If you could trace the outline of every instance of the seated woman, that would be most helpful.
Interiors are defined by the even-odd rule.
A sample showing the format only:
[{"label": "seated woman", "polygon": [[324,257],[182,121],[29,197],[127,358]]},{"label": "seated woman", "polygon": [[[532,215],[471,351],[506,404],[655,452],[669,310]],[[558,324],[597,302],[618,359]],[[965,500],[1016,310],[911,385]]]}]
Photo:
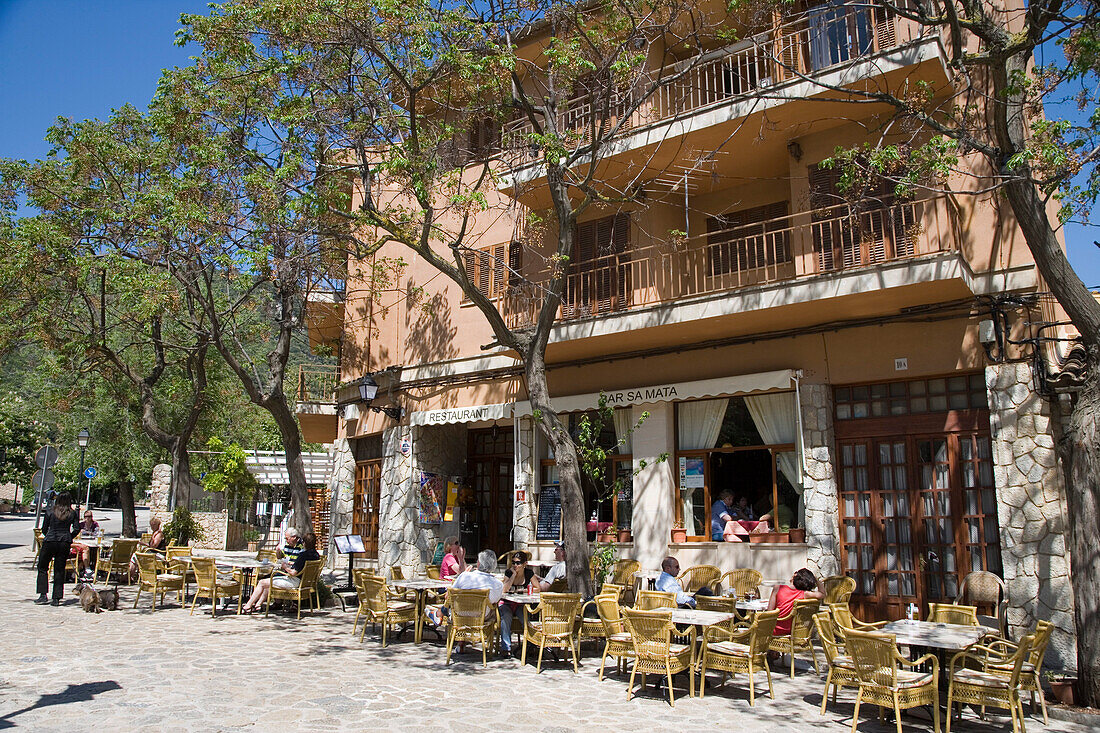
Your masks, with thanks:
[{"label": "seated woman", "polygon": [[320,559],[320,554],[316,551],[317,539],[313,532],[307,531],[301,538],[305,549],[299,553],[292,563],[287,558],[280,561],[279,568],[287,575],[276,575],[259,580],[251,596],[241,611],[245,613],[250,613],[266,602],[272,586],[283,589],[291,589],[299,587],[301,583],[300,575],[308,561]]},{"label": "seated woman", "polygon": [[773,636],[785,636],[791,634],[792,618],[792,613],[795,601],[805,598],[814,599],[824,599],[825,594],[820,582],[810,570],[803,568],[795,572],[792,577],[789,585],[782,585],[774,588],[768,606],[769,611],[780,610],[780,617],[773,632]]},{"label": "seated woman", "polygon": [[[95,521],[91,510],[85,510],[84,519],[80,524],[80,533],[71,546],[71,555],[76,556],[78,560],[78,572],[81,577],[91,573],[91,558],[94,541],[100,529],[99,523]],[[81,539],[89,541],[82,543]]]},{"label": "seated woman", "polygon": [[[165,534],[162,529],[162,520],[156,516],[149,519],[149,525],[151,536],[148,542],[139,542],[136,552],[146,552],[151,551],[163,556],[165,552],[167,543]],[[132,557],[130,563],[130,574],[131,580],[136,579],[138,572],[136,557]]]},{"label": "seated woman", "polygon": [[440,570],[440,579],[451,580],[466,570],[465,555],[465,550],[458,538],[454,537],[449,537],[445,544],[445,549],[449,548],[441,563]]}]

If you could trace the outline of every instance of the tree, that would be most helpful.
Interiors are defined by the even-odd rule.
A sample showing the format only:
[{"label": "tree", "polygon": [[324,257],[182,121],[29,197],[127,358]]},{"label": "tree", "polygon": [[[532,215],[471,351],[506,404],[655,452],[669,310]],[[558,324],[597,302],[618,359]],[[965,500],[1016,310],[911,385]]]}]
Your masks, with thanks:
[{"label": "tree", "polygon": [[[520,356],[535,418],[553,449],[561,479],[563,538],[567,549],[569,586],[576,591],[591,592],[581,474],[576,446],[552,405],[546,378],[545,354],[575,252],[574,229],[578,216],[595,207],[617,212],[626,203],[638,204],[641,177],[654,173],[643,164],[612,181],[603,176],[603,160],[634,114],[659,91],[691,71],[692,60],[672,71],[649,75],[646,62],[657,46],[678,52],[730,37],[722,24],[707,22],[707,13],[694,4],[665,1],[612,0],[599,4],[491,2],[487,4],[312,0],[289,6],[269,0],[252,0],[215,7],[209,17],[185,16],[183,38],[203,45],[196,66],[205,83],[198,86],[232,130],[228,114],[239,117],[247,139],[253,137],[252,120],[259,118],[283,131],[277,139],[299,141],[297,164],[308,158],[312,189],[292,188],[325,213],[333,238],[358,259],[395,246],[421,258],[458,286],[488,320],[498,346]],[[547,281],[526,280],[523,272],[498,258],[494,267],[508,274],[509,285],[526,296],[530,319],[509,322],[479,287],[470,265],[479,256],[473,218],[491,209],[514,217],[530,231],[522,246],[549,264]],[[546,209],[525,218],[512,198],[497,191],[506,172],[491,132],[512,120],[514,111],[523,123],[508,136],[507,152],[536,151],[537,182],[527,187],[544,195]],[[341,189],[350,180],[354,188],[354,209]],[[534,235],[544,233],[551,251],[545,253]]]}]

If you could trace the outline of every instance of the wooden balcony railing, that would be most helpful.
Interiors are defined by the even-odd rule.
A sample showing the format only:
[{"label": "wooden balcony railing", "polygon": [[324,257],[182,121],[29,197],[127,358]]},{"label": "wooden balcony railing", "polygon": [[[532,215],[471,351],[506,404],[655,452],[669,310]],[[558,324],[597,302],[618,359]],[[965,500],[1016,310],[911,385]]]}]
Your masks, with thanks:
[{"label": "wooden balcony railing", "polygon": [[[830,67],[875,54],[898,45],[895,18],[886,9],[863,2],[853,2],[840,5],[825,5],[789,18],[781,24],[731,46],[665,66],[638,84],[658,84],[655,93],[620,127],[620,132],[689,113],[755,93],[774,85],[803,77],[810,77]],[[600,95],[581,94],[565,104],[556,124],[559,133],[574,132],[577,137],[573,144],[584,145],[593,120],[592,99],[600,99]],[[528,136],[533,132],[531,121],[524,117],[505,125],[503,132],[503,154],[509,165],[520,165],[535,159],[538,151],[530,148]],[[614,94],[607,112],[594,111],[607,117],[605,125],[613,125],[621,119],[630,105],[633,91],[623,90]]]},{"label": "wooden balcony railing", "polygon": [[326,368],[299,366],[297,393],[297,402],[320,403],[335,403],[335,390],[340,378],[340,372],[338,367],[330,367]]},{"label": "wooden balcony railing", "polygon": [[[845,205],[803,212],[766,221],[635,248],[591,260],[567,275],[558,320],[566,321],[604,315],[699,296],[731,292],[741,288],[796,280],[824,274],[873,267],[887,262],[958,249],[955,219],[945,197],[915,201],[881,202],[875,207],[854,212]],[[523,273],[526,284],[510,287],[498,304],[510,328],[533,325],[550,270]]]}]

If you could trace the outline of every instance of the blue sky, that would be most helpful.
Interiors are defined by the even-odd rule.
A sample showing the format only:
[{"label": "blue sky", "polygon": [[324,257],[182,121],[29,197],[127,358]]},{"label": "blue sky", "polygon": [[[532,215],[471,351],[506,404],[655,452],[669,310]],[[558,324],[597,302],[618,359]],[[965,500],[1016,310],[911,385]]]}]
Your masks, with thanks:
[{"label": "blue sky", "polygon": [[[195,0],[0,0],[0,102],[5,111],[0,116],[0,157],[39,158],[49,150],[42,137],[58,115],[75,118],[105,117],[111,110],[129,102],[142,109],[151,98],[162,68],[187,64],[189,50],[172,45],[180,13],[205,13],[207,3]],[[1070,260],[1088,286],[1100,286],[1100,249],[1092,244],[1100,237],[1100,228],[1069,225],[1065,231]]]}]

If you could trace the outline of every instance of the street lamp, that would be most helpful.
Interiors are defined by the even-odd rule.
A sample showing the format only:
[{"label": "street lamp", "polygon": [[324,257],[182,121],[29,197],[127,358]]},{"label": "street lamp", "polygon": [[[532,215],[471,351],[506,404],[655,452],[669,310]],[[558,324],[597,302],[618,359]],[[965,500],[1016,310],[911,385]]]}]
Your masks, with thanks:
[{"label": "street lamp", "polygon": [[[83,476],[85,464],[85,452],[90,440],[90,434],[87,428],[82,428],[77,435],[77,443],[81,450],[80,461],[80,466],[78,480]],[[86,509],[90,502],[90,486],[91,482],[89,478],[85,504]]]},{"label": "street lamp", "polygon": [[380,407],[370,404],[378,394],[379,386],[370,374],[366,374],[360,381],[358,385],[361,401],[373,411],[383,413],[395,420],[400,420],[403,413],[402,407]]}]

